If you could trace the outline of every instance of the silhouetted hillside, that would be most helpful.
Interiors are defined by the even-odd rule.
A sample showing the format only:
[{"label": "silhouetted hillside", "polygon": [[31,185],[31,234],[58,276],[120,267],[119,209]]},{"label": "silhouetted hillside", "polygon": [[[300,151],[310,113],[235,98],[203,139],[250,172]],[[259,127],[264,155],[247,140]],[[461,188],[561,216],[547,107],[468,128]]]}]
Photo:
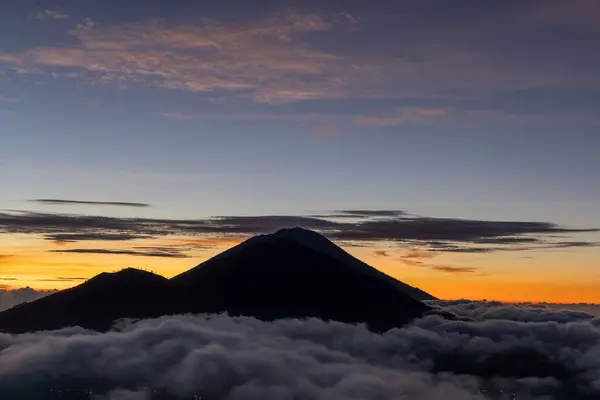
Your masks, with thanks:
[{"label": "silhouetted hillside", "polygon": [[128,317],[139,318],[158,316],[170,312],[171,305],[164,300],[171,294],[171,285],[168,279],[152,273],[130,268],[116,273],[102,273],[82,284],[70,289],[64,290],[30,303],[26,303],[0,313],[0,330],[8,332],[21,332],[58,329],[70,326],[80,326],[97,330],[107,330],[114,320]]},{"label": "silhouetted hillside", "polygon": [[189,296],[187,303],[197,312],[214,312],[227,311],[233,315],[247,315],[269,320],[290,317],[314,317],[345,322],[366,322],[373,328],[379,330],[401,325],[408,320],[419,316],[430,308],[406,293],[410,287],[359,261],[317,233],[298,228],[278,231],[274,234],[255,237],[227,251],[172,279],[174,283],[186,288],[183,292]]},{"label": "silhouetted hillside", "polygon": [[[265,244],[282,239],[286,240],[336,260],[355,272],[387,280],[391,282],[398,287],[401,291],[417,300],[436,300],[436,298],[428,293],[397,280],[372,267],[351,255],[325,237],[313,231],[300,228],[294,228],[290,229],[283,229],[273,234],[256,236],[216,256],[204,263],[172,279],[175,280],[184,280],[195,274],[202,268],[226,257],[235,256],[236,253],[248,247],[256,245],[260,243]],[[297,249],[299,252],[303,249]]]}]

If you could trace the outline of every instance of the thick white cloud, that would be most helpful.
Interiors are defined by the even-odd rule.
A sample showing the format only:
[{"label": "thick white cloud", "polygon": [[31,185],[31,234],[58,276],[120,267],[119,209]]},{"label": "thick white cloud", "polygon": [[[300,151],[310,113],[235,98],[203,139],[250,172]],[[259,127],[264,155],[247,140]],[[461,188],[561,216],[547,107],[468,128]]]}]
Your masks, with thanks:
[{"label": "thick white cloud", "polygon": [[[285,320],[268,323],[249,318],[233,318],[226,316],[174,316],[131,323],[119,323],[112,332],[98,333],[76,328],[20,335],[0,335],[0,398],[43,399],[51,394],[48,389],[61,387],[93,389],[97,399],[150,399],[155,390],[172,398],[191,398],[195,394],[211,399],[411,399],[434,400],[511,398],[513,391],[519,393],[517,398],[583,398],[600,395],[600,320],[592,315],[494,303],[453,302],[446,307],[475,321],[448,321],[435,316],[423,318],[404,328],[392,330],[383,335],[371,333],[365,327],[315,320]],[[546,313],[548,321],[541,321],[541,313]]]},{"label": "thick white cloud", "polygon": [[467,300],[455,300],[453,301],[431,301],[427,304],[436,305],[443,308],[447,311],[459,316],[478,320],[501,319],[528,322],[544,322],[548,321],[565,322],[570,322],[582,320],[588,320],[596,316],[600,316],[600,305],[583,303],[574,304],[530,303],[505,304],[495,301],[486,301],[478,302]]}]

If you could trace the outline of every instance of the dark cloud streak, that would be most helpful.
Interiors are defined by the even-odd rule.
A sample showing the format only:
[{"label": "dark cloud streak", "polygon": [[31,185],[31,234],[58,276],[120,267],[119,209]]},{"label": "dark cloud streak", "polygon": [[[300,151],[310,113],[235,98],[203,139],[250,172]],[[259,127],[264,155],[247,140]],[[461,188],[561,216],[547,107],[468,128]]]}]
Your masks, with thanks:
[{"label": "dark cloud streak", "polygon": [[88,278],[78,277],[53,277],[55,278],[39,279],[38,280],[38,281],[43,282],[74,282],[83,281],[87,279]]},{"label": "dark cloud streak", "polygon": [[77,234],[79,233],[67,233],[46,235],[45,239],[61,243],[75,242],[84,241],[123,241],[138,240],[152,238],[152,236],[144,235],[136,235],[120,233],[104,233],[98,232],[100,233]]},{"label": "dark cloud streak", "polygon": [[445,266],[443,265],[439,266],[433,265],[435,266],[428,266],[428,268],[441,272],[450,273],[474,273],[478,271],[478,269],[477,268],[469,267],[465,267]]},{"label": "dark cloud streak", "polygon": [[29,202],[47,205],[91,205],[110,206],[127,207],[131,207],[144,208],[151,207],[151,205],[146,203],[132,202],[123,202],[101,201],[70,200],[60,199],[35,199],[33,200],[29,200]]},{"label": "dark cloud streak", "polygon": [[127,255],[149,257],[176,258],[186,258],[190,257],[178,250],[162,248],[137,248],[140,250],[101,249],[77,249],[55,250],[50,250],[47,252],[56,253],[68,253],[91,254],[120,255]]}]

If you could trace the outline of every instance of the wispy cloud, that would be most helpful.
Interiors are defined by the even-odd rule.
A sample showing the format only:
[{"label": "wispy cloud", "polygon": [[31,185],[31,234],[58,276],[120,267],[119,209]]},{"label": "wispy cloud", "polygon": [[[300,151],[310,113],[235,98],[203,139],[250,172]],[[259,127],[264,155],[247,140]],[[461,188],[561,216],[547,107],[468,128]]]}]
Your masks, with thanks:
[{"label": "wispy cloud", "polygon": [[78,282],[86,280],[88,278],[78,277],[63,277],[57,276],[59,277],[48,278],[44,278],[38,279],[38,281],[43,282]]},{"label": "wispy cloud", "polygon": [[[97,99],[90,99],[86,101],[86,107],[90,109],[95,109],[101,106],[101,101]],[[77,77],[75,76],[74,76],[75,78]]]},{"label": "wispy cloud", "polygon": [[332,125],[327,125],[317,128],[313,133],[313,137],[318,140],[322,140],[327,139],[334,135],[338,131],[337,127],[336,127]]},{"label": "wispy cloud", "polygon": [[247,239],[247,236],[232,236],[230,235],[226,236],[218,235],[218,236],[199,238],[192,238],[194,237],[179,239],[166,239],[165,243],[174,248],[177,248],[184,252],[201,251],[211,250],[219,248],[229,248],[237,245]]},{"label": "wispy cloud", "polygon": [[544,7],[538,7],[527,10],[519,19],[521,23],[530,24],[534,26],[546,25],[555,26],[568,26],[580,29],[583,27],[597,31],[600,23],[600,4],[595,0],[573,0],[569,2],[565,2],[560,0],[549,0],[544,2]]},{"label": "wispy cloud", "polygon": [[376,256],[381,257],[390,257],[390,253],[389,251],[381,250],[375,250],[374,253]]},{"label": "wispy cloud", "polygon": [[[335,67],[341,65],[342,57],[323,51],[311,49],[301,38],[312,33],[353,26],[358,22],[348,14],[321,15],[300,13],[292,10],[284,10],[261,20],[251,21],[241,25],[230,25],[204,20],[192,25],[173,26],[157,21],[147,21],[111,26],[101,26],[89,19],[77,25],[70,33],[80,42],[76,47],[39,47],[14,56],[6,57],[4,61],[23,67],[62,69],[68,68],[87,72],[86,79],[93,79],[100,83],[126,85],[143,82],[152,86],[196,92],[229,91],[247,95],[259,102],[276,103],[300,100],[327,98],[337,95],[343,83],[335,80]],[[318,81],[301,79],[308,76],[319,77]]]},{"label": "wispy cloud", "polygon": [[432,266],[429,266],[429,268],[440,272],[449,273],[457,273],[461,274],[468,273],[473,273],[478,272],[478,268],[468,267],[444,266],[445,265],[443,265],[436,265]]},{"label": "wispy cloud", "polygon": [[45,235],[45,239],[53,241],[58,244],[72,243],[82,241],[126,241],[148,239],[152,236],[144,235],[136,235],[124,233],[116,233],[98,232],[96,233],[61,233]]},{"label": "wispy cloud", "polygon": [[361,218],[377,217],[396,218],[407,214],[406,211],[400,210],[339,210],[334,213],[338,215],[343,215],[353,217],[363,217]]},{"label": "wispy cloud", "polygon": [[70,18],[70,16],[64,13],[54,10],[47,9],[45,10],[36,12],[31,14],[30,17],[32,19],[42,20],[46,19],[57,20],[65,20]]},{"label": "wispy cloud", "polygon": [[[466,94],[488,95],[506,90],[599,88],[600,80],[597,71],[600,59],[597,54],[598,6],[594,0],[546,1],[524,0],[518,8],[511,3],[500,6],[482,3],[468,12],[460,12],[460,18],[442,8],[433,10],[422,2],[402,3],[402,13],[395,13],[392,4],[387,5],[397,18],[391,20],[381,13],[360,16],[346,13],[317,13],[273,8],[258,18],[251,16],[233,22],[190,15],[185,23],[157,19],[108,24],[101,24],[89,18],[71,28],[72,44],[40,45],[9,54],[0,52],[0,63],[9,65],[11,71],[46,73],[92,83],[125,87],[140,85],[203,93],[216,92],[211,98],[232,96],[271,104],[338,98],[371,100],[439,97],[437,105],[415,106],[413,110],[358,116],[353,121],[359,126],[380,127],[434,121],[442,116],[449,99]],[[411,41],[389,42],[389,31],[401,35],[406,31],[415,33]],[[58,12],[41,11],[42,17],[64,15]],[[578,34],[550,34],[559,30]],[[442,39],[435,32],[445,32]],[[484,101],[473,108],[480,109]],[[459,106],[469,107],[458,100]]]},{"label": "wispy cloud", "polygon": [[61,199],[34,199],[29,201],[29,202],[48,205],[89,205],[110,206],[127,207],[131,207],[144,208],[152,206],[146,203],[132,202],[124,202],[102,201],[71,200]]},{"label": "wispy cloud", "polygon": [[149,257],[174,258],[186,258],[190,257],[178,250],[162,247],[135,247],[139,250],[106,249],[79,249],[57,250],[50,250],[47,252],[56,253],[68,253],[91,254],[120,255],[125,255]]},{"label": "wispy cloud", "polygon": [[444,108],[405,108],[389,114],[378,116],[361,116],[354,119],[355,124],[368,127],[387,127],[401,125],[411,123],[427,123],[448,115],[449,110]]},{"label": "wispy cloud", "polygon": [[0,254],[0,263],[5,262],[3,261],[9,260],[15,257],[15,255],[11,254]]},{"label": "wispy cloud", "polygon": [[415,267],[431,267],[432,265],[426,263],[426,261],[433,258],[437,256],[436,252],[414,248],[412,248],[407,252],[401,255],[399,259],[403,263],[408,266]]},{"label": "wispy cloud", "polygon": [[167,118],[179,121],[188,121],[193,120],[197,118],[197,115],[177,112],[165,112],[161,113],[162,116]]},{"label": "wispy cloud", "polygon": [[435,271],[445,273],[471,274],[474,273],[479,272],[479,269],[474,267],[467,267],[447,265],[441,265],[430,260],[438,256],[439,252],[432,251],[425,246],[424,249],[417,248],[413,248],[399,257],[400,262],[410,267],[426,268]]},{"label": "wispy cloud", "polygon": [[23,100],[21,98],[13,97],[6,97],[0,96],[0,104],[15,103],[19,103]]}]

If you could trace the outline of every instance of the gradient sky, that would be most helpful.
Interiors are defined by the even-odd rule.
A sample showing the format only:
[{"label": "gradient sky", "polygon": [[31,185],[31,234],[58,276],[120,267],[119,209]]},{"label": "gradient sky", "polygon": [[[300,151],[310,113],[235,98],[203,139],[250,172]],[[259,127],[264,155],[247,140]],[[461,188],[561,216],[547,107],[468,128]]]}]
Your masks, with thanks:
[{"label": "gradient sky", "polygon": [[[139,265],[170,277],[251,235],[291,224],[322,230],[356,256],[398,278],[445,298],[491,298],[520,301],[600,302],[600,234],[592,230],[600,227],[600,1],[588,0],[267,1],[65,0],[43,1],[6,0],[0,20],[0,287],[64,288],[104,270]],[[164,221],[191,219],[209,221],[215,229],[178,229],[147,232],[122,220],[134,216]],[[359,214],[355,222],[339,210],[404,210],[407,214]],[[269,216],[317,216],[343,225],[323,227],[309,219],[264,219]],[[111,226],[99,228],[92,218],[81,222],[80,215],[113,218]],[[483,228],[464,237],[464,220],[477,221]],[[253,221],[216,223],[213,217],[256,217]],[[432,217],[437,235],[418,230]],[[513,221],[520,225],[498,232],[497,221]],[[331,233],[349,229],[348,219],[361,226],[352,234]],[[57,240],[54,234],[83,234],[85,238]],[[76,203],[83,201],[149,204],[141,205]],[[134,236],[121,241],[112,235],[125,233]],[[384,225],[390,221],[403,222],[402,227]],[[531,221],[557,225],[525,225]],[[74,200],[68,203],[35,199]]]}]

